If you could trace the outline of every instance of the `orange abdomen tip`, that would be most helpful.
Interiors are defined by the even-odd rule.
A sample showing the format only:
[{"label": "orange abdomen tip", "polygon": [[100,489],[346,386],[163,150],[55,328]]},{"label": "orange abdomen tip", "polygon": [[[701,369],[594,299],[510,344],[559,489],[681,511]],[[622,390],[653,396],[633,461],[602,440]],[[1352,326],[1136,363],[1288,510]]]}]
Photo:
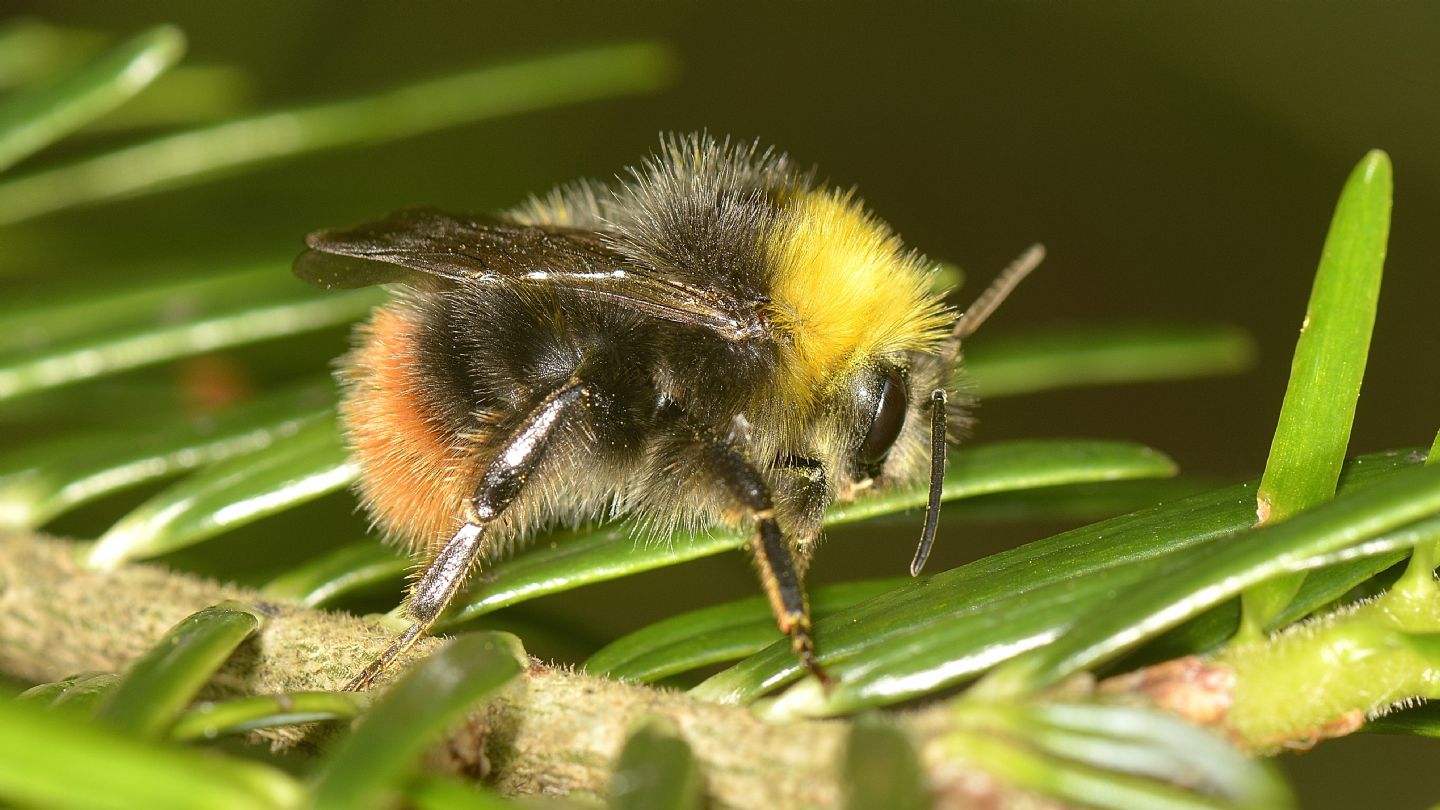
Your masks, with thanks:
[{"label": "orange abdomen tip", "polygon": [[463,504],[471,489],[469,456],[459,435],[445,424],[433,400],[435,386],[428,383],[419,348],[419,333],[414,314],[394,304],[377,310],[371,322],[360,329],[363,344],[348,357],[342,375],[345,392],[339,407],[351,449],[361,466],[359,491],[372,519],[390,538],[408,546],[412,551],[437,549],[447,540],[461,521]]}]

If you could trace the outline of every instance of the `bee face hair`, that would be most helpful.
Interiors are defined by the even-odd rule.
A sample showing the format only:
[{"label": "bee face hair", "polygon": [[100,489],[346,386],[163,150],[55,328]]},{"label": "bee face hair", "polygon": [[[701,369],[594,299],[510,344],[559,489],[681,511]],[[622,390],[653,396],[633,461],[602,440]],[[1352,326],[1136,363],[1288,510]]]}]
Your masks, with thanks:
[{"label": "bee face hair", "polygon": [[806,665],[818,674],[801,579],[829,505],[873,487],[910,486],[931,479],[933,494],[927,537],[931,537],[946,435],[966,426],[969,398],[953,388],[959,362],[957,321],[932,288],[929,265],[849,193],[829,188],[776,152],[691,135],[665,139],[659,152],[613,184],[573,183],[501,216],[476,218],[414,208],[353,228],[315,232],[296,264],[297,275],[325,287],[396,284],[396,296],[360,331],[359,345],[344,364],[342,414],[362,474],[359,486],[366,507],[384,532],[430,560],[407,602],[415,626],[354,683],[362,686],[435,619],[473,566],[546,526],[628,514],[661,537],[678,528],[735,524],[753,532],[750,547],[779,624]]}]

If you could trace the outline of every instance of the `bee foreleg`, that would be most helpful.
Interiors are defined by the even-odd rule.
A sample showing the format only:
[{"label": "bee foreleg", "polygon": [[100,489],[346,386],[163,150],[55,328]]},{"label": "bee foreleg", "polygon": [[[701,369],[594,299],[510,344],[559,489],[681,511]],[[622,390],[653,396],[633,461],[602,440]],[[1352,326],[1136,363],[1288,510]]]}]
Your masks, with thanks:
[{"label": "bee foreleg", "polygon": [[521,421],[495,449],[494,456],[468,504],[465,522],[439,552],[429,562],[412,587],[405,603],[404,614],[413,624],[345,687],[346,691],[358,691],[368,687],[396,658],[407,650],[433,625],[467,581],[486,545],[486,525],[498,518],[523,490],[525,482],[543,459],[557,428],[576,417],[593,396],[592,387],[576,378],[572,378],[567,384],[552,392]]},{"label": "bee foreleg", "polygon": [[750,546],[761,582],[780,630],[790,638],[792,647],[803,666],[823,682],[830,683],[815,655],[809,608],[794,550],[787,541],[778,521],[770,488],[758,471],[732,447],[718,440],[705,443],[704,452],[717,480],[736,507],[752,519],[756,531]]}]

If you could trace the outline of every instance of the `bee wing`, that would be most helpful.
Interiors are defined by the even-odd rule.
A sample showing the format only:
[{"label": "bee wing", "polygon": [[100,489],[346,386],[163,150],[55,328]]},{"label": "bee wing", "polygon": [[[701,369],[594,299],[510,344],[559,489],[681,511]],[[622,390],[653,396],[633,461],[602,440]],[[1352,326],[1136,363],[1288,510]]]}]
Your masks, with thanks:
[{"label": "bee wing", "polygon": [[681,283],[648,269],[631,266],[606,246],[600,234],[593,231],[524,225],[489,217],[449,214],[427,206],[401,210],[381,219],[348,228],[320,230],[306,236],[307,249],[295,260],[294,271],[301,280],[325,289],[348,289],[388,283],[420,284],[425,277],[459,283],[546,285],[613,300],[662,319],[706,328],[733,342],[759,336],[765,328],[756,301],[744,301],[717,289],[703,289]]}]

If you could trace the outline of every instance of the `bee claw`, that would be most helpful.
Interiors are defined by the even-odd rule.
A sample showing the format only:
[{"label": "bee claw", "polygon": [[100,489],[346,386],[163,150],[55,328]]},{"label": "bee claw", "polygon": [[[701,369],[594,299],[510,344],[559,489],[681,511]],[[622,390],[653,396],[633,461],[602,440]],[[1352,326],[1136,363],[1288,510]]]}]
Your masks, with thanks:
[{"label": "bee claw", "polygon": [[349,693],[356,693],[369,690],[377,677],[384,668],[376,665],[381,663],[377,660],[365,668],[342,687],[341,691]]},{"label": "bee claw", "polygon": [[417,641],[428,625],[418,623],[411,626],[400,636],[378,657],[363,669],[341,689],[345,692],[361,692],[369,689],[379,675],[383,673],[396,658],[408,650]]},{"label": "bee claw", "polygon": [[828,694],[835,686],[837,681],[828,674],[828,673],[812,655],[803,661],[809,671],[820,683],[824,691]]},{"label": "bee claw", "polygon": [[824,669],[815,654],[813,640],[806,629],[796,626],[790,630],[793,650],[806,670],[812,675],[818,679],[827,692],[837,683]]}]

